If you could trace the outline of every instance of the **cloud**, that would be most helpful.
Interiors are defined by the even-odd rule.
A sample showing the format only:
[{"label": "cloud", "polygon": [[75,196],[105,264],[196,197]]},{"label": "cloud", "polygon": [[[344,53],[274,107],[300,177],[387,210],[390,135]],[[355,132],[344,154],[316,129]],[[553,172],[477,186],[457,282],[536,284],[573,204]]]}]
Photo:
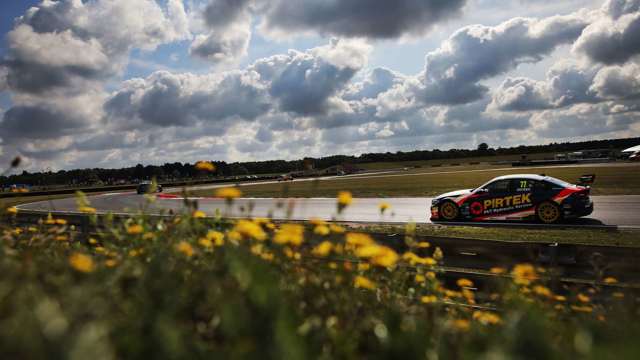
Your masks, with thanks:
[{"label": "cloud", "polygon": [[563,16],[555,16],[541,20],[524,18],[515,18],[494,27],[479,25],[472,25],[457,31],[436,50],[427,54],[425,68],[421,77],[423,88],[418,95],[426,104],[463,104],[480,99],[488,92],[488,88],[478,82],[511,70],[520,64],[537,62],[550,53],[559,45],[570,43],[577,38],[588,24],[582,11],[574,14]]},{"label": "cloud", "polygon": [[630,63],[623,66],[616,66],[606,67],[599,71],[593,80],[590,90],[596,94],[601,99],[615,100],[631,98],[638,98],[640,95],[640,66],[634,63]]},{"label": "cloud", "polygon": [[186,15],[181,0],[169,0],[167,10],[163,9],[153,0],[130,1],[122,0],[107,1],[94,0],[85,2],[81,1],[44,1],[37,6],[31,8],[21,17],[16,20],[16,26],[7,36],[9,51],[4,63],[8,70],[8,84],[13,91],[31,93],[43,93],[49,90],[63,88],[79,91],[90,82],[105,80],[122,72],[127,62],[129,52],[135,48],[152,50],[161,44],[189,37],[185,22]]},{"label": "cloud", "polygon": [[105,108],[109,121],[115,121],[123,127],[143,128],[150,125],[162,127],[177,126],[191,126],[200,122],[214,122],[232,118],[244,120],[252,120],[264,113],[270,108],[265,89],[258,81],[257,73],[249,71],[233,71],[217,75],[174,74],[164,71],[154,73],[145,79],[133,79],[125,82],[120,90],[115,92],[105,104]]},{"label": "cloud", "polygon": [[640,13],[635,6],[630,8],[635,12],[622,14],[617,18],[610,18],[603,16],[597,21],[587,27],[582,35],[574,45],[574,51],[585,54],[590,60],[604,64],[621,64],[640,53]]},{"label": "cloud", "polygon": [[205,26],[207,30],[205,33],[197,35],[192,43],[189,51],[191,55],[214,63],[228,62],[232,62],[246,56],[251,36],[251,17],[249,6],[253,2],[250,0],[212,0],[206,7],[202,14]]},{"label": "cloud", "polygon": [[24,140],[29,140],[50,139],[70,134],[85,127],[86,123],[80,118],[56,108],[44,106],[14,106],[4,114],[3,120],[0,124],[0,135],[4,142],[12,143]]},{"label": "cloud", "polygon": [[261,80],[268,82],[269,94],[278,101],[280,110],[304,115],[321,114],[326,114],[331,104],[331,98],[348,83],[359,70],[366,66],[371,47],[363,41],[357,40],[334,40],[327,45],[314,48],[304,52],[292,50],[286,55],[278,55],[256,61],[251,68],[261,75]]},{"label": "cloud", "polygon": [[458,15],[466,2],[465,0],[450,0],[446,1],[432,0],[398,0],[394,1],[382,0],[319,1],[311,0],[291,1],[287,0],[273,0],[267,7],[262,27],[268,31],[280,34],[287,34],[312,31],[324,35],[332,35],[344,37],[395,38],[405,35],[423,35],[435,24]]}]

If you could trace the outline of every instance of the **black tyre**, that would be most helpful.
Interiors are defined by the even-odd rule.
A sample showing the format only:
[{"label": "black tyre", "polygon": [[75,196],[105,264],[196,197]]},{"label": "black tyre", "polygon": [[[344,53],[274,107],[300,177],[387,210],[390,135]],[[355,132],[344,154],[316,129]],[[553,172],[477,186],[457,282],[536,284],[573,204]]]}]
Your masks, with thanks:
[{"label": "black tyre", "polygon": [[460,214],[459,208],[454,202],[450,201],[446,201],[440,205],[439,208],[439,214],[441,219],[445,221],[452,221],[457,220]]},{"label": "black tyre", "polygon": [[561,209],[558,205],[554,203],[549,201],[545,201],[540,204],[536,207],[536,216],[539,221],[546,224],[551,224],[559,222],[562,218],[562,213]]}]

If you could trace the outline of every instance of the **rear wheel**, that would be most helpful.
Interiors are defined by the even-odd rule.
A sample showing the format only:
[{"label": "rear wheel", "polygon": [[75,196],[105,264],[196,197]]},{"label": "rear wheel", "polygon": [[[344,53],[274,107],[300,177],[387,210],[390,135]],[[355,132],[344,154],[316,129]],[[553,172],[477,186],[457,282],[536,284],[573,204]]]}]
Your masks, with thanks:
[{"label": "rear wheel", "polygon": [[561,210],[559,206],[551,202],[546,201],[540,204],[539,204],[536,210],[536,214],[538,219],[543,223],[548,224],[556,223],[561,220],[562,215]]},{"label": "rear wheel", "polygon": [[457,219],[459,215],[459,210],[458,206],[454,203],[450,201],[446,201],[441,205],[440,206],[439,210],[441,219],[445,220],[446,221],[452,221]]}]

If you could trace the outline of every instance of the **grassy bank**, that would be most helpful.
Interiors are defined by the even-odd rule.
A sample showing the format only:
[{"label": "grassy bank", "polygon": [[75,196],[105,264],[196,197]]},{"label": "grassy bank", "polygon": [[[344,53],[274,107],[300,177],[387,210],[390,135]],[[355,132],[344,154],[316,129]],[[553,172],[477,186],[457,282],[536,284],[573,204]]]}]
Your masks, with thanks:
[{"label": "grassy bank", "polygon": [[[246,186],[241,187],[245,196],[256,197],[334,197],[340,190],[350,190],[355,197],[409,197],[432,196],[452,190],[476,187],[497,176],[509,174],[524,173],[544,173],[574,183],[581,175],[589,173],[596,174],[596,181],[592,189],[592,195],[609,195],[640,194],[640,168],[636,165],[625,166],[563,167],[557,167],[534,169],[520,169],[516,168],[503,170],[485,169],[470,171],[462,167],[443,174],[435,173],[401,173],[389,175],[381,175],[364,178],[357,177],[349,178],[338,178],[329,180],[263,184]],[[191,193],[196,196],[212,196],[212,190],[198,190]]]},{"label": "grassy bank", "polygon": [[[640,247],[640,230],[611,230],[589,229],[533,229],[494,227],[427,225],[416,225],[416,235],[425,236],[433,236],[455,238],[528,243],[556,243],[560,244],[629,247]],[[361,231],[368,231],[388,233],[404,233],[406,226],[377,225],[375,226],[355,226]]]}]

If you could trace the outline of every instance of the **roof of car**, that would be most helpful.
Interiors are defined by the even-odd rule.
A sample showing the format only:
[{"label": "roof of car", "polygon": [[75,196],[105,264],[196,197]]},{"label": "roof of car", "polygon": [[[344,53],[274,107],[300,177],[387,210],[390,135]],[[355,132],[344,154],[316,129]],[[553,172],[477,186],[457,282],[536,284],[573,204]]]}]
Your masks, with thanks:
[{"label": "roof of car", "polygon": [[532,174],[513,174],[509,175],[506,175],[497,177],[492,180],[497,180],[516,179],[522,179],[539,180],[544,180],[549,177],[544,175]]}]

